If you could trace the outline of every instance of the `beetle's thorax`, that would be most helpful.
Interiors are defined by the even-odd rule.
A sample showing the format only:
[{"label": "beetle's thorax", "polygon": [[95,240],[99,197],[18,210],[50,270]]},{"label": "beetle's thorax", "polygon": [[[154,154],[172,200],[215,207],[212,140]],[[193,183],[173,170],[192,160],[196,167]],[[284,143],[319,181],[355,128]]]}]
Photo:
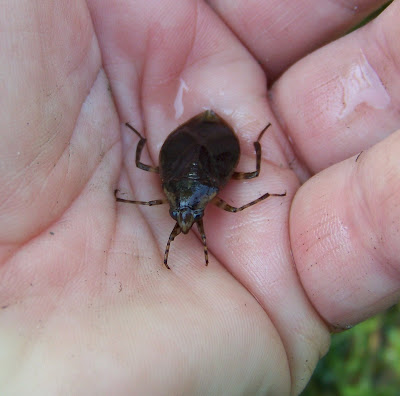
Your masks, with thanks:
[{"label": "beetle's thorax", "polygon": [[218,192],[218,188],[207,185],[191,178],[183,178],[179,180],[173,180],[163,183],[163,188],[170,205],[170,214],[173,219],[177,221],[179,226],[184,234],[188,232],[194,223],[202,218],[204,214],[204,210],[207,204],[215,197]]}]

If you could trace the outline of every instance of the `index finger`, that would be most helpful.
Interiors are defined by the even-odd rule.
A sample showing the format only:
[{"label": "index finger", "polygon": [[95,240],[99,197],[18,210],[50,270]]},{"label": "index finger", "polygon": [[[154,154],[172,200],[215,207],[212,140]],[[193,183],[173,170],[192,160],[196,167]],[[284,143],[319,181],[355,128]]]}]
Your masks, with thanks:
[{"label": "index finger", "polygon": [[268,76],[272,80],[280,74],[289,66],[308,53],[328,42],[342,35],[387,1],[381,0],[348,1],[316,0],[285,1],[277,0],[268,1],[258,0],[238,0],[234,2],[230,0],[208,0],[208,2],[258,60],[266,71]]}]

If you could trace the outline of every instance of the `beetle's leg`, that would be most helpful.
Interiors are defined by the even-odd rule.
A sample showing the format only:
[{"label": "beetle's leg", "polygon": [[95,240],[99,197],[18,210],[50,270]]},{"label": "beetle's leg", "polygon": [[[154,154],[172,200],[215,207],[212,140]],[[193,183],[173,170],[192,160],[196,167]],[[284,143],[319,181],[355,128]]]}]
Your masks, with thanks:
[{"label": "beetle's leg", "polygon": [[163,199],[147,201],[140,201],[128,200],[117,197],[118,190],[117,188],[114,192],[114,196],[115,196],[117,202],[121,202],[128,203],[144,205],[151,206],[155,205],[159,205],[164,204],[168,202],[167,199]]},{"label": "beetle's leg", "polygon": [[272,125],[269,123],[260,133],[258,139],[254,142],[254,146],[256,154],[256,171],[250,172],[234,172],[232,176],[232,178],[237,180],[254,178],[259,176],[261,163],[261,147],[260,143],[259,143],[263,135],[268,128],[268,127]]},{"label": "beetle's leg", "polygon": [[204,252],[206,265],[207,267],[209,262],[208,255],[208,249],[206,243],[206,238],[202,219],[197,222],[197,226],[201,236],[204,247]]},{"label": "beetle's leg", "polygon": [[168,270],[170,268],[167,263],[168,259],[168,256],[171,242],[175,239],[175,237],[181,233],[181,229],[178,224],[179,223],[176,223],[169,237],[166,247],[164,257],[164,264]]},{"label": "beetle's leg", "polygon": [[220,208],[226,211],[235,213],[243,210],[271,196],[286,196],[286,192],[282,194],[273,194],[267,193],[263,195],[255,200],[248,203],[240,207],[235,207],[230,205],[219,197],[217,195],[212,201],[213,203]]},{"label": "beetle's leg", "polygon": [[137,167],[143,170],[155,173],[159,173],[159,167],[155,167],[144,164],[140,161],[141,154],[144,146],[146,142],[146,139],[134,128],[128,123],[124,124],[129,128],[135,133],[136,133],[140,140],[138,143],[136,151],[136,158],[135,162]]}]

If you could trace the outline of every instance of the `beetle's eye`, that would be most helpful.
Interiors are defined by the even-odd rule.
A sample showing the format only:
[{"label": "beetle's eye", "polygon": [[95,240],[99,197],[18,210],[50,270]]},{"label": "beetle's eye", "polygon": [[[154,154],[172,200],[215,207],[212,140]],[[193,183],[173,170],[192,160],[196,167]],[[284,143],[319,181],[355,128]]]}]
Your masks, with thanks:
[{"label": "beetle's eye", "polygon": [[199,218],[203,217],[203,213],[202,211],[200,212],[195,212],[194,215],[194,219],[195,221],[201,219]]},{"label": "beetle's eye", "polygon": [[171,217],[176,220],[177,220],[177,214],[178,214],[176,210],[171,210],[170,213]]}]

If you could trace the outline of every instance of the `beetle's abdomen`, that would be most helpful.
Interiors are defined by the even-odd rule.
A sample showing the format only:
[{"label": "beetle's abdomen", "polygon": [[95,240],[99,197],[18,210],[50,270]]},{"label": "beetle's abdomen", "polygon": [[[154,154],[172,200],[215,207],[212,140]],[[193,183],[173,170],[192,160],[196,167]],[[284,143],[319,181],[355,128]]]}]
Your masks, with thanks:
[{"label": "beetle's abdomen", "polygon": [[219,188],[225,185],[230,178],[239,159],[240,153],[240,149],[238,140],[232,129],[228,126],[224,120],[219,117],[214,113],[207,112],[193,118],[186,123],[179,127],[168,136],[161,149],[159,163],[161,178],[164,184],[173,180],[186,179],[196,180],[202,183],[210,186]]}]

